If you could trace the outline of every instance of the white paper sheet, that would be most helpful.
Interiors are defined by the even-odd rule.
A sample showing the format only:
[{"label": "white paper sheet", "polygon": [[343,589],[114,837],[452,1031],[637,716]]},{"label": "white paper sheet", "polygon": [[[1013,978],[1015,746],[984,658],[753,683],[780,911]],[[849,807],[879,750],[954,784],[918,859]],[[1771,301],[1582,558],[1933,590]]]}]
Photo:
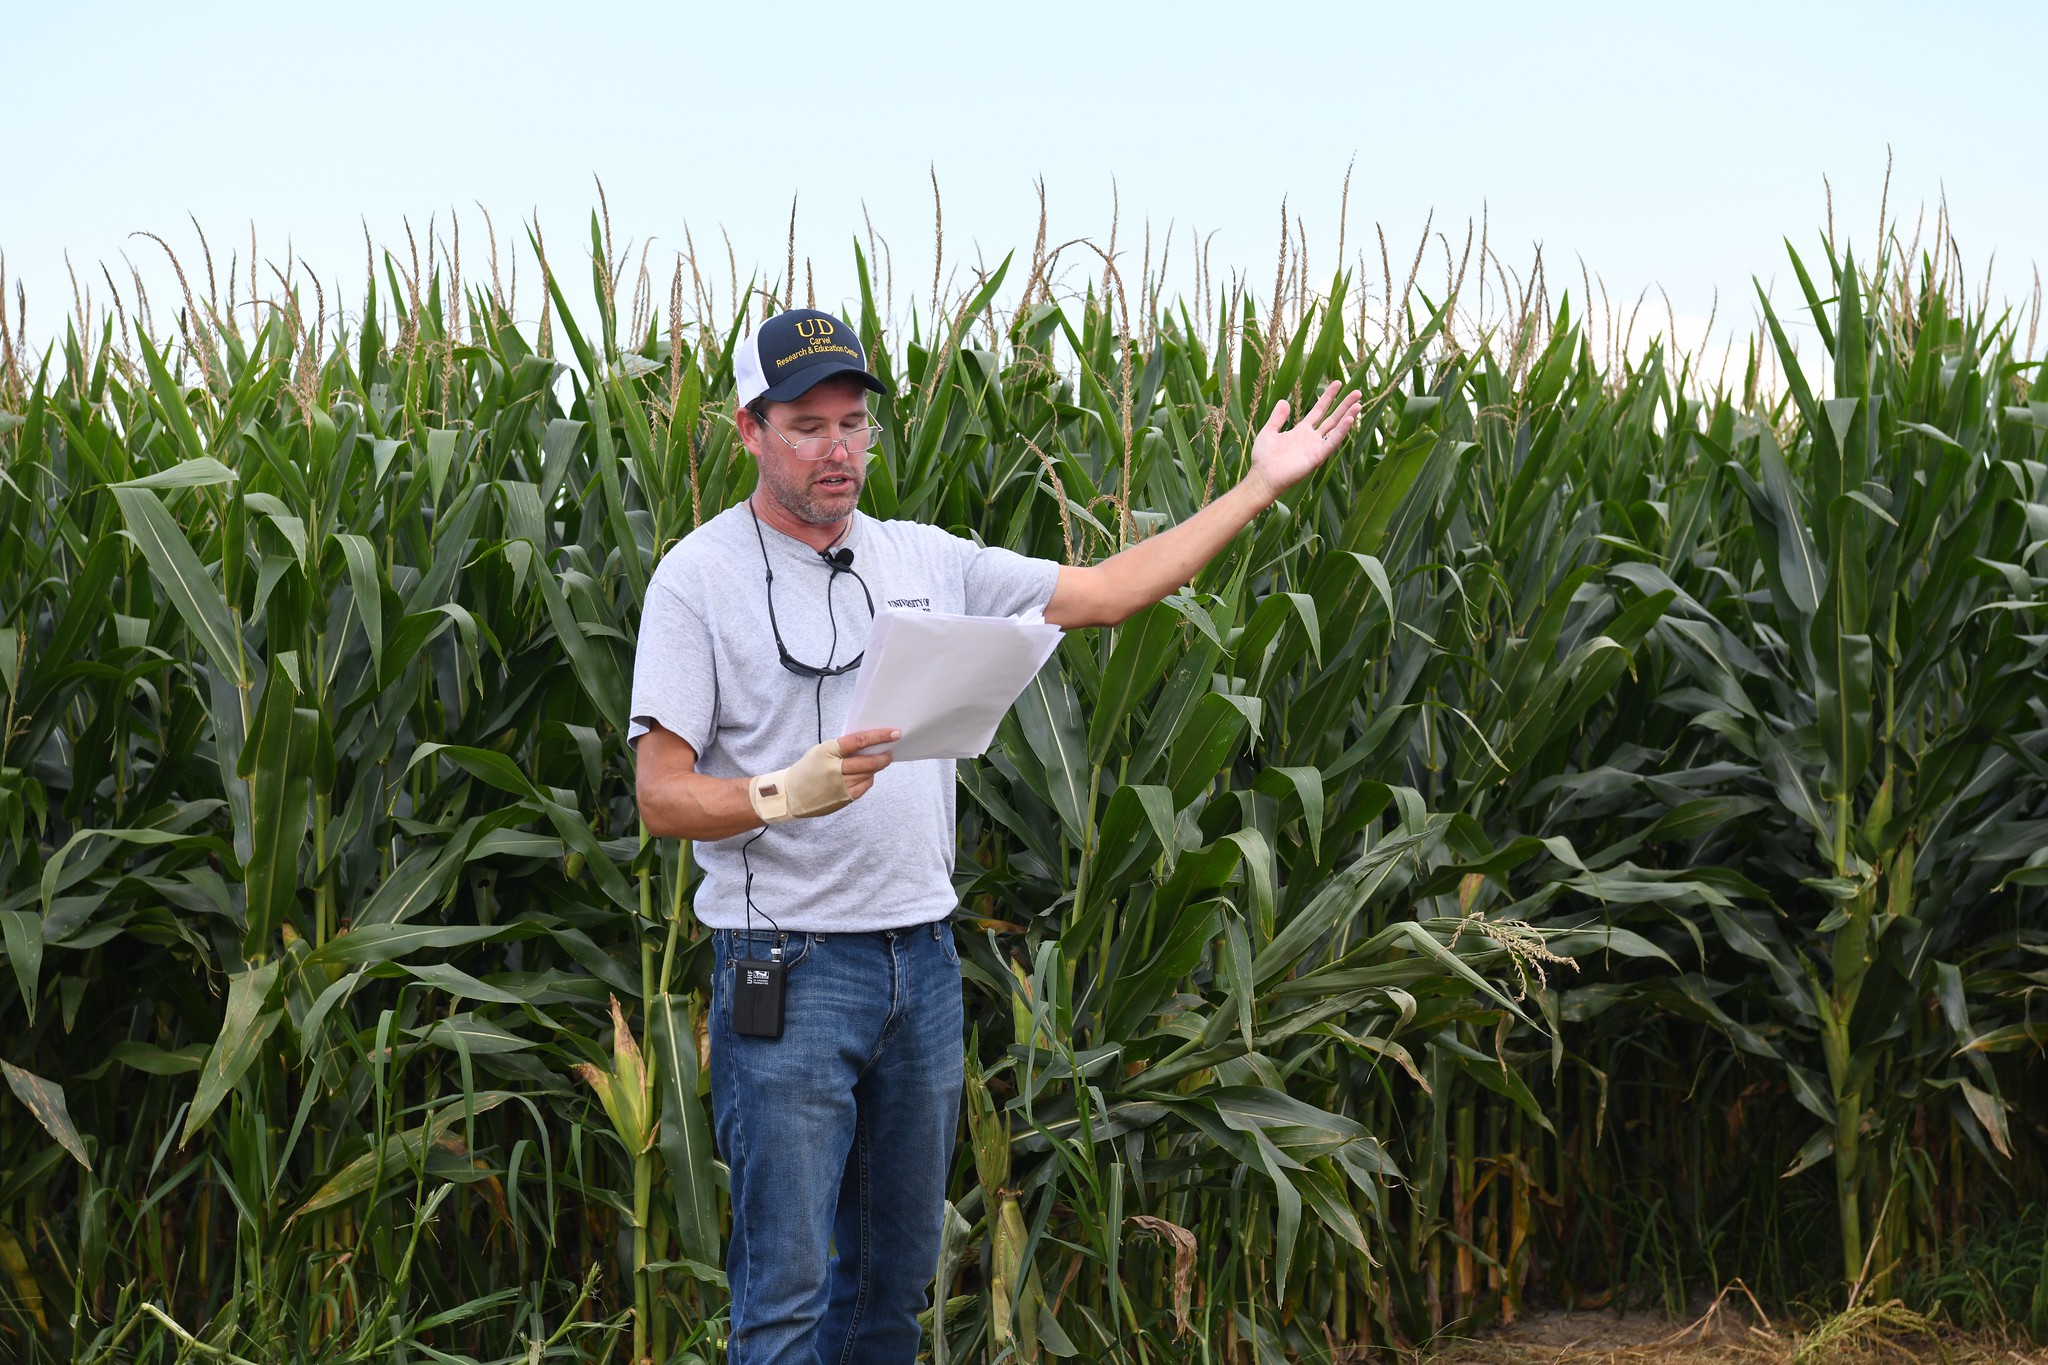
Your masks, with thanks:
[{"label": "white paper sheet", "polygon": [[873,751],[890,750],[897,760],[976,757],[987,748],[1001,719],[1059,643],[1063,631],[1037,618],[978,617],[884,608],[874,619],[844,726],[844,732],[887,727],[902,731],[902,739]]}]

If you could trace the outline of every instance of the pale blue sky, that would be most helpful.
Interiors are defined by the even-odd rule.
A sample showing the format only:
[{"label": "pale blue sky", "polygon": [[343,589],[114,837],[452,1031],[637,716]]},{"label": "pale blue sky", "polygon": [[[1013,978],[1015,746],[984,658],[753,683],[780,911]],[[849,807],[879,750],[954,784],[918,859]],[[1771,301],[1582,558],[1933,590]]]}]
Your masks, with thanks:
[{"label": "pale blue sky", "polygon": [[151,228],[186,249],[191,211],[207,226],[221,268],[254,221],[264,256],[296,252],[353,292],[362,275],[362,218],[380,243],[404,240],[401,219],[463,211],[466,274],[481,267],[481,201],[505,238],[537,208],[557,259],[579,247],[601,174],[619,236],[656,239],[650,262],[664,282],[687,220],[704,256],[726,226],[741,260],[780,274],[792,193],[798,193],[799,254],[815,258],[821,303],[854,293],[849,242],[866,208],[895,249],[898,300],[929,292],[932,167],[944,191],[948,257],[1028,249],[1037,224],[1033,178],[1045,177],[1055,238],[1108,235],[1113,176],[1134,252],[1147,216],[1155,228],[1215,230],[1211,261],[1270,289],[1281,198],[1303,219],[1317,275],[1334,265],[1340,184],[1354,154],[1349,239],[1353,251],[1384,223],[1400,275],[1429,211],[1461,246],[1464,222],[1490,203],[1493,246],[1516,269],[1541,240],[1558,289],[1584,256],[1619,299],[1661,282],[1681,317],[1703,319],[1719,286],[1724,320],[1748,325],[1750,276],[1784,275],[1782,237],[1810,245],[1824,218],[1823,173],[1833,180],[1837,230],[1864,247],[1874,233],[1888,143],[1896,157],[1890,205],[1906,222],[1946,191],[1963,254],[1976,273],[1997,250],[1996,293],[2024,300],[2048,251],[2048,196],[2040,166],[2048,124],[2031,98],[2048,45],[2048,5],[1835,3],[1346,5],[1333,3],[932,5],[722,4],[37,4],[0,0],[10,146],[0,178],[0,252],[30,293],[30,334],[48,339],[71,304],[63,253],[82,269],[126,253],[156,279],[156,248],[126,234]]}]

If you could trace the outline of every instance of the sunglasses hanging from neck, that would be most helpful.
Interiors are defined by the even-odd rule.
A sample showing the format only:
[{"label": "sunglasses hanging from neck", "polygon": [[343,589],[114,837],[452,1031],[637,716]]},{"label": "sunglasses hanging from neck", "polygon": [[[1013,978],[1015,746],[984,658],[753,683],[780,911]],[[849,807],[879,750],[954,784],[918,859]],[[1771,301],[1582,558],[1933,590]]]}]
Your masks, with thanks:
[{"label": "sunglasses hanging from neck", "polygon": [[783,668],[799,677],[819,680],[841,676],[859,668],[865,651],[844,664],[833,665],[829,661],[837,646],[838,625],[832,606],[832,591],[841,575],[851,577],[860,587],[871,620],[876,616],[872,596],[864,580],[853,567],[854,552],[849,548],[814,551],[829,572],[827,606],[833,629],[833,640],[826,665],[809,664],[796,659],[790,652],[780,633],[773,597],[774,573],[765,546],[765,539],[758,516],[750,498],[747,505],[754,524],[766,576],[768,614],[779,660]]}]

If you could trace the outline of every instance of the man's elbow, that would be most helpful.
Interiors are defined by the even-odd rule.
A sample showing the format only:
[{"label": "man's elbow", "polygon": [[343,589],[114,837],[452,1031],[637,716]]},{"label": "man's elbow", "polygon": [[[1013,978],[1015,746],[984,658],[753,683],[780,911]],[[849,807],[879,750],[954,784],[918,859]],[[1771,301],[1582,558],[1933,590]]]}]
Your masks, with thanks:
[{"label": "man's elbow", "polygon": [[1109,628],[1120,626],[1137,614],[1147,603],[1142,600],[1132,600],[1120,594],[1108,593],[1092,604],[1084,619],[1074,623],[1079,626]]},{"label": "man's elbow", "polygon": [[649,835],[660,838],[687,837],[687,830],[670,792],[664,790],[660,782],[650,780],[644,773],[636,783],[636,802],[642,824]]},{"label": "man's elbow", "polygon": [[1063,576],[1059,590],[1045,613],[1046,622],[1067,629],[1118,626],[1148,604],[1143,600],[1135,599],[1120,576],[1102,564],[1065,571],[1073,577]]},{"label": "man's elbow", "polygon": [[1119,626],[1162,599],[1164,593],[1149,592],[1125,579],[1113,574],[1105,574],[1094,607],[1095,620],[1091,624],[1107,627]]},{"label": "man's elbow", "polygon": [[1137,613],[1144,604],[1118,598],[1104,604],[1100,612],[1097,624],[1104,627],[1114,627],[1122,625]]}]

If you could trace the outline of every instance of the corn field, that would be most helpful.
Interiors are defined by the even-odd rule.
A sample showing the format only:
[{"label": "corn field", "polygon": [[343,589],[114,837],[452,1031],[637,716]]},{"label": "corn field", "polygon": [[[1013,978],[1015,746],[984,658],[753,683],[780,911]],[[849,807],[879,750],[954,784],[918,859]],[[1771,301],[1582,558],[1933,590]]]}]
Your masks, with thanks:
[{"label": "corn field", "polygon": [[[1178,594],[1113,631],[1072,633],[961,782],[958,920],[972,1031],[965,1116],[927,1342],[931,1361],[1354,1361],[1545,1304],[1670,1304],[1738,1277],[1773,1302],[1882,1301],[1957,1262],[1981,1228],[2048,1195],[2048,598],[2048,454],[2031,317],[1971,302],[1950,251],[1887,239],[1864,261],[1831,235],[1791,262],[1805,304],[1785,317],[1767,300],[1738,376],[1589,327],[1578,296],[1495,269],[1498,287],[1352,270],[1319,282],[1285,249],[1271,295],[1211,280],[1185,300],[1097,252],[1078,289],[1044,245],[898,314],[857,247],[849,313],[892,390],[865,506],[1068,563],[1090,561],[1187,514],[1234,480],[1270,404],[1341,379],[1368,397],[1351,443]],[[725,300],[679,269],[666,304],[593,218],[588,267],[549,271],[537,328],[438,246],[375,256],[359,312],[340,317],[310,279],[182,262],[176,308],[84,308],[46,354],[0,319],[0,921],[10,984],[0,992],[0,1356],[42,1361],[712,1361],[722,1358],[724,1200],[710,1139],[703,1020],[711,964],[686,849],[641,832],[624,729],[638,608],[660,553],[753,485],[730,421],[731,353],[750,309],[806,300],[795,269]],[[2048,1334],[2048,1247],[2019,1322]]]}]

